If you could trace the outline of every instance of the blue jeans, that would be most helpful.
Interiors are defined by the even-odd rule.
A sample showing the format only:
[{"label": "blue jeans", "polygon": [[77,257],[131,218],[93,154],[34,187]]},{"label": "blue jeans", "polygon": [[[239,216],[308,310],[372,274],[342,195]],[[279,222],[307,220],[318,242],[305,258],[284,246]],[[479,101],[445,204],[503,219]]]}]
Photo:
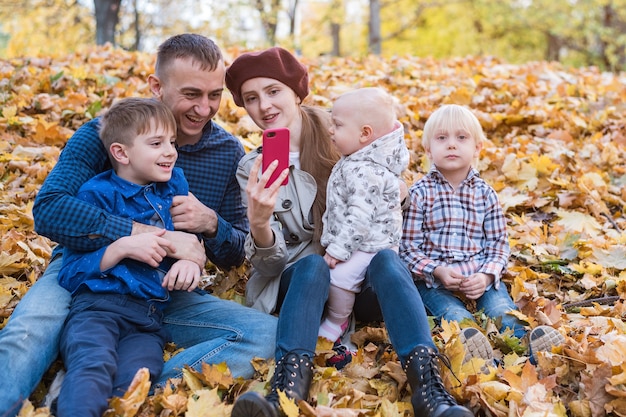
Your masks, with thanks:
[{"label": "blue jeans", "polygon": [[[514,316],[507,313],[513,310],[518,310],[512,299],[505,284],[501,282],[498,289],[493,286],[480,297],[476,301],[478,311],[482,310],[486,316],[495,319],[501,319],[501,325],[499,331],[509,328],[513,330],[515,336],[521,338],[526,334],[525,323]],[[459,322],[466,318],[476,321],[474,317],[469,311],[465,303],[452,292],[446,289],[442,286],[435,288],[428,288],[423,281],[416,281],[416,286],[428,311],[439,320],[444,319],[448,321],[455,321]]]},{"label": "blue jeans", "polygon": [[69,313],[61,336],[60,351],[67,371],[58,400],[57,417],[100,417],[108,407],[108,399],[113,396],[122,396],[128,388],[138,370],[144,367],[148,369],[151,381],[160,375],[163,365],[163,349],[168,336],[162,325],[162,313],[154,303],[119,294],[97,294],[84,290],[73,297]]},{"label": "blue jeans", "polygon": [[435,349],[425,308],[421,298],[414,284],[411,274],[396,252],[389,250],[383,250],[376,254],[369,265],[361,291],[356,298],[354,310],[357,320],[384,320],[391,342],[400,360],[404,364],[405,360],[418,345],[425,345]]},{"label": "blue jeans", "polygon": [[[408,270],[394,251],[384,249],[373,258],[367,270],[363,288],[356,298],[355,305],[356,318],[360,319],[357,309],[367,311],[381,312],[379,319],[384,319],[393,346],[403,363],[417,345],[425,345],[435,348],[430,331],[425,309]],[[285,270],[281,277],[281,288],[279,296],[279,318],[276,357],[277,361],[288,352],[293,351],[303,354],[314,355],[320,323],[328,293],[330,282],[329,269],[322,257],[318,255],[311,255],[298,261]]]},{"label": "blue jeans", "polygon": [[275,358],[277,362],[287,353],[292,351],[312,357],[314,356],[321,319],[328,296],[330,281],[330,271],[322,256],[316,255],[309,255],[295,262],[282,273],[276,312],[279,313]]},{"label": "blue jeans", "polygon": [[71,298],[70,293],[58,284],[57,277],[62,261],[60,256],[51,261],[45,272],[23,297],[14,310],[6,326],[0,332],[0,379],[2,386],[0,390],[0,416],[13,417],[18,413],[24,400],[28,398],[37,385],[44,373],[57,357],[59,350],[59,341],[62,328],[68,312]]},{"label": "blue jeans", "polygon": [[[273,355],[276,337],[276,318],[236,303],[198,292],[175,291],[171,295],[171,301],[164,313],[164,326],[170,334],[175,344],[186,349],[166,362],[158,382],[163,383],[168,378],[182,375],[183,364],[189,364],[199,370],[202,360],[214,364],[226,362],[235,376],[250,377],[255,373],[249,361],[255,357],[268,358]],[[45,372],[58,355],[60,333],[69,310],[70,294],[58,284],[57,277],[62,261],[61,256],[52,260],[45,272],[29,290],[18,304],[5,328],[0,331],[0,381],[12,381],[0,388],[0,416],[11,417],[17,414],[23,401],[30,395]]]},{"label": "blue jeans", "polygon": [[188,365],[201,372],[202,362],[214,364],[225,362],[234,377],[252,378],[254,370],[250,362],[255,357],[267,359],[272,357],[276,341],[277,319],[273,316],[228,300],[223,300],[202,291],[187,292],[183,291],[172,291],[170,295],[170,302],[164,311],[163,323],[171,338],[178,348],[185,349],[167,361],[157,384],[162,385],[168,378],[181,377],[184,365]]}]

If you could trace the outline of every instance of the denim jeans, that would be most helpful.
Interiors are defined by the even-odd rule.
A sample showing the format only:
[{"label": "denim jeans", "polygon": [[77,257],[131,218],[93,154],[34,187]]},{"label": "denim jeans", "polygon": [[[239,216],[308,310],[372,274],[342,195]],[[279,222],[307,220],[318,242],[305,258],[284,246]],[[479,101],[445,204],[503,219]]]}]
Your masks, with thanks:
[{"label": "denim jeans", "polygon": [[[482,310],[486,316],[495,319],[501,319],[501,325],[499,331],[509,328],[513,330],[515,336],[521,338],[526,334],[525,323],[514,316],[507,313],[513,310],[518,310],[512,299],[505,284],[501,282],[497,290],[494,285],[484,293],[481,297],[476,300],[477,310]],[[465,303],[453,293],[442,286],[435,288],[428,288],[423,281],[419,281],[415,284],[428,311],[439,320],[444,319],[448,321],[455,321],[459,322],[466,318],[470,319],[474,321],[474,316],[469,312]]]},{"label": "denim jeans", "polygon": [[188,365],[201,372],[202,362],[214,364],[225,362],[235,377],[251,378],[255,372],[250,362],[254,357],[271,358],[274,353],[277,329],[277,319],[273,316],[228,300],[223,300],[202,291],[187,292],[183,291],[172,291],[170,295],[170,302],[164,311],[164,327],[177,347],[185,349],[166,362],[157,384],[162,385],[168,378],[181,377],[184,365]]},{"label": "denim jeans", "polygon": [[396,252],[389,250],[383,250],[376,254],[369,265],[361,291],[357,296],[354,308],[356,319],[365,321],[384,320],[391,342],[400,360],[404,364],[405,360],[418,345],[426,345],[432,348],[436,349],[431,333],[425,308],[421,298],[414,284],[411,274]]},{"label": "denim jeans", "polygon": [[28,398],[45,372],[58,355],[60,334],[69,309],[71,294],[58,284],[57,277],[62,261],[60,255],[50,262],[45,272],[32,286],[17,305],[4,329],[0,330],[0,416],[13,417],[18,413],[23,401]]},{"label": "denim jeans", "polygon": [[276,361],[280,360],[286,353],[292,351],[314,357],[320,323],[328,295],[330,283],[330,275],[329,268],[323,258],[318,255],[309,255],[295,262],[282,273],[276,312],[280,314],[278,320],[277,342],[275,356]]},{"label": "denim jeans", "polygon": [[[382,250],[372,260],[366,273],[363,289],[356,297],[355,308],[356,318],[360,319],[357,309],[361,311],[367,311],[367,321],[373,317],[372,312],[381,312],[377,320],[384,319],[393,346],[403,363],[417,345],[426,345],[435,348],[430,331],[426,311],[408,270],[393,250]],[[277,361],[288,352],[294,350],[300,353],[314,354],[320,323],[330,284],[330,270],[320,255],[311,255],[298,261],[285,270],[281,277],[281,288],[279,296],[279,318],[276,357]]]},{"label": "denim jeans", "polygon": [[[222,300],[211,295],[192,292],[177,291],[171,293],[171,301],[164,313],[164,326],[170,334],[175,344],[186,349],[166,363],[158,383],[163,382],[168,378],[182,375],[183,364],[189,364],[198,369],[203,361],[215,364],[226,361],[234,376],[251,377],[254,371],[250,363],[253,357],[270,358],[274,352],[276,336],[276,318],[230,301]],[[45,272],[25,295],[15,309],[7,325],[0,332],[0,417],[12,417],[17,414],[23,401],[28,398],[45,372],[58,355],[60,334],[69,309],[71,295],[57,283],[57,277],[62,261],[61,256],[51,261]]]},{"label": "denim jeans", "polygon": [[144,367],[148,369],[152,381],[159,376],[163,367],[163,351],[167,338],[167,334],[162,325],[162,311],[154,303],[119,294],[98,294],[87,291],[83,291],[73,297],[68,317],[61,335],[60,352],[67,370],[59,396],[56,417],[100,417],[108,407],[108,399],[113,396],[122,396],[130,385],[137,371]]}]

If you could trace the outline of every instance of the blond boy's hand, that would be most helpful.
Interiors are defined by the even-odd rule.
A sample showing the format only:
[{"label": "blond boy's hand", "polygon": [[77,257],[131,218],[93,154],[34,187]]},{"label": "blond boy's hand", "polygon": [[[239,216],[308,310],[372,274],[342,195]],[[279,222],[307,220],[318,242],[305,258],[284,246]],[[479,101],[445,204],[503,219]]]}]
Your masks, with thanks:
[{"label": "blond boy's hand", "polygon": [[488,285],[493,282],[493,276],[482,273],[476,273],[469,276],[461,282],[459,290],[464,293],[467,298],[473,300],[477,299],[483,295]]},{"label": "blond boy's hand", "polygon": [[447,290],[452,291],[458,291],[462,282],[465,278],[458,270],[452,267],[444,266],[437,266],[432,275],[439,280],[444,286]]}]

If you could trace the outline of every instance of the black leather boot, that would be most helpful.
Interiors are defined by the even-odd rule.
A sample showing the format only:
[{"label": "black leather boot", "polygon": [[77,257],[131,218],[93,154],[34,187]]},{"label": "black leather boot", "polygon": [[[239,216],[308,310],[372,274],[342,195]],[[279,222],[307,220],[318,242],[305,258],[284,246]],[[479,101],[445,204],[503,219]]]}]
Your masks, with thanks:
[{"label": "black leather boot", "polygon": [[438,364],[438,354],[433,348],[423,345],[418,345],[408,357],[405,362],[404,369],[410,386],[412,390],[412,395],[411,402],[413,406],[415,417],[474,417],[473,413],[465,407],[458,405],[455,399],[446,390],[440,375]]},{"label": "black leather boot", "polygon": [[292,399],[296,402],[307,399],[313,375],[313,364],[310,358],[306,355],[301,355],[290,351],[277,362],[275,372],[271,382],[271,392],[265,397],[256,392],[247,392],[238,397],[234,404],[230,417],[278,417],[283,414],[280,410],[278,392],[279,390],[285,393],[287,397]]}]

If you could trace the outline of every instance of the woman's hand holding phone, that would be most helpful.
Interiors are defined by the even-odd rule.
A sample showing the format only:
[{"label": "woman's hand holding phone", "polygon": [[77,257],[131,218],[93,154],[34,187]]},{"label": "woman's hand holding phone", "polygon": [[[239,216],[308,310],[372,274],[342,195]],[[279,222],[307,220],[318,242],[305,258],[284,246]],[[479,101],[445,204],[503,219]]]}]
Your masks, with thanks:
[{"label": "woman's hand holding phone", "polygon": [[247,214],[250,226],[250,230],[255,242],[258,247],[271,247],[274,243],[274,237],[270,226],[270,222],[282,182],[288,177],[289,172],[288,168],[282,170],[278,175],[275,181],[270,182],[270,176],[274,175],[278,165],[278,161],[272,161],[267,168],[259,178],[259,172],[264,159],[263,155],[259,155],[255,161],[250,171],[246,187],[247,203]]},{"label": "woman's hand holding phone", "polygon": [[[270,177],[265,187],[267,187],[273,184],[284,169],[289,168],[289,159],[290,133],[287,128],[277,128],[273,129],[268,129],[263,132],[263,141],[262,150],[263,160],[262,171],[265,173],[273,162],[277,160],[277,165]],[[287,185],[289,177],[285,177],[280,185]]]}]

